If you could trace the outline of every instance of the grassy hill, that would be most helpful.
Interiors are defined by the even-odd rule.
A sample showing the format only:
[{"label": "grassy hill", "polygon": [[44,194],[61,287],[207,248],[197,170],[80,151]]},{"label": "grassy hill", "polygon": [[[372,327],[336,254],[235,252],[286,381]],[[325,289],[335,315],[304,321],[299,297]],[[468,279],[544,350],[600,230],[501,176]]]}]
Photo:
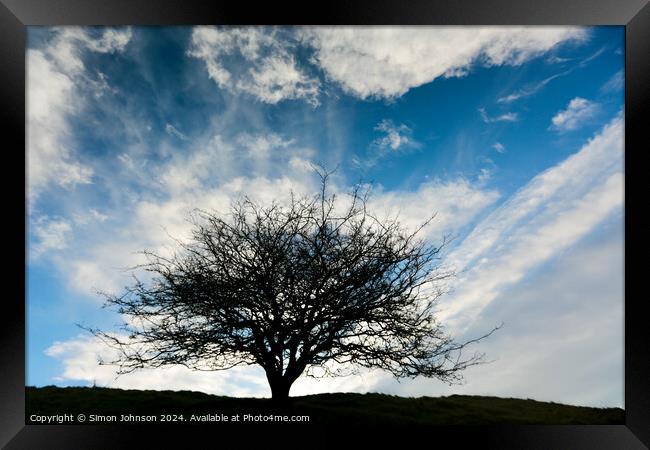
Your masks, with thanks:
[{"label": "grassy hill", "polygon": [[447,397],[429,397],[409,398],[373,393],[367,394],[345,393],[311,395],[292,398],[290,405],[282,408],[275,407],[269,399],[237,398],[210,395],[198,392],[179,391],[128,390],[87,387],[70,387],[64,388],[49,386],[40,388],[26,387],[26,413],[28,424],[31,415],[71,414],[75,417],[81,413],[85,414],[87,424],[93,424],[88,419],[93,413],[106,416],[126,414],[139,415],[182,414],[185,422],[189,422],[192,415],[196,417],[211,415],[209,421],[214,423],[215,415],[262,414],[310,415],[310,423],[355,425],[360,424],[425,424],[430,425],[477,424],[624,424],[624,411],[619,408],[597,408],[581,407],[531,400],[491,397],[454,395]]}]

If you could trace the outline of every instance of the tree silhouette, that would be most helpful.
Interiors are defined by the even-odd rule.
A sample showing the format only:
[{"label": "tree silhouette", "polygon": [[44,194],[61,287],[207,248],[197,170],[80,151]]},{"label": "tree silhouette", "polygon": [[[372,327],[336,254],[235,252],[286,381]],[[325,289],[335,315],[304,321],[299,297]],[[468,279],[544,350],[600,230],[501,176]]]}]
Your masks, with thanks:
[{"label": "tree silhouette", "polygon": [[223,370],[239,365],[260,365],[266,374],[274,400],[288,399],[291,384],[302,374],[340,375],[342,367],[382,368],[397,377],[433,377],[449,383],[460,382],[462,370],[483,361],[480,353],[463,359],[465,347],[490,335],[495,329],[476,339],[458,344],[446,333],[435,317],[434,305],[443,292],[442,282],[454,275],[440,267],[440,252],[446,241],[435,247],[417,236],[428,221],[413,232],[407,232],[396,219],[380,220],[367,210],[369,190],[356,186],[346,203],[327,193],[328,173],[321,171],[321,192],[311,197],[291,197],[288,207],[275,203],[265,207],[245,198],[233,203],[229,216],[199,210],[193,217],[193,234],[190,242],[180,242],[177,252],[168,258],[147,251],[148,262],[140,267],[154,275],[147,284],[135,277],[135,284],[118,296],[105,294],[107,304],[130,319],[122,328],[128,332],[128,339],[96,329],[89,330],[119,350],[119,358],[109,364],[119,364],[119,374],[140,368],[179,364],[198,370]]}]

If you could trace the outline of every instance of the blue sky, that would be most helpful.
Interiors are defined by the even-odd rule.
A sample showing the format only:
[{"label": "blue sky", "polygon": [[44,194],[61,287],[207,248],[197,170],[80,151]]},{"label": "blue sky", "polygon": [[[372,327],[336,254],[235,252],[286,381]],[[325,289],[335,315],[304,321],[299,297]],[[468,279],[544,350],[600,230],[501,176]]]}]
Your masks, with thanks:
[{"label": "blue sky", "polygon": [[620,27],[571,28],[543,27],[396,27],[217,28],[213,27],[53,28],[29,27],[27,56],[28,144],[27,164],[28,240],[27,351],[28,385],[99,385],[136,388],[197,389],[225,395],[268,396],[264,374],[252,367],[220,373],[195,373],[179,368],[147,370],[116,379],[112,367],[97,366],[97,356],[108,351],[74,324],[113,328],[122,318],[104,308],[96,290],[117,292],[130,281],[123,268],[139,263],[138,250],[168,251],[172,236],[183,238],[188,234],[187,212],[196,207],[226,210],[230,200],[245,193],[263,202],[294,192],[311,194],[316,185],[310,162],[337,169],[333,189],[343,192],[356,182],[374,183],[372,206],[388,216],[398,214],[405,227],[415,226],[434,211],[438,218],[424,233],[432,242],[453,234],[445,259],[460,274],[440,302],[441,316],[454,334],[468,339],[504,322],[504,328],[477,348],[495,362],[467,370],[465,385],[449,387],[435,380],[419,379],[398,382],[378,371],[337,379],[297,380],[292,395],[332,391],[377,391],[409,396],[463,393],[521,397],[598,406],[623,406],[623,105],[624,29]]}]

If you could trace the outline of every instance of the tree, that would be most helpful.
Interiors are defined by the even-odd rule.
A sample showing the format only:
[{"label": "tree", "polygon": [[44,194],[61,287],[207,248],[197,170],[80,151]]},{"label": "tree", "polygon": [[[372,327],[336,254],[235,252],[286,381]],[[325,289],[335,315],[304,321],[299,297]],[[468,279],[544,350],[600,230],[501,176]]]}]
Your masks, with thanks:
[{"label": "tree", "polygon": [[396,219],[380,220],[368,211],[369,190],[356,186],[346,203],[338,204],[336,195],[327,195],[328,173],[320,171],[321,191],[313,197],[291,198],[287,207],[275,202],[266,207],[244,198],[233,203],[229,216],[198,210],[192,219],[193,233],[190,242],[178,242],[179,248],[170,258],[146,251],[147,263],[139,267],[153,274],[149,283],[138,279],[119,296],[106,295],[106,303],[128,317],[127,339],[95,329],[91,331],[119,350],[119,374],[140,368],[179,364],[198,370],[223,370],[239,365],[259,365],[264,369],[275,401],[288,398],[291,385],[302,374],[315,375],[318,370],[328,375],[341,375],[341,367],[382,368],[397,377],[433,377],[449,383],[460,381],[463,369],[482,362],[483,354],[461,357],[465,347],[490,335],[495,329],[476,339],[458,344],[446,333],[435,317],[434,305],[444,290],[440,284],[454,274],[441,268],[439,255],[446,241],[435,247],[417,236],[433,217],[413,232],[407,232]]}]

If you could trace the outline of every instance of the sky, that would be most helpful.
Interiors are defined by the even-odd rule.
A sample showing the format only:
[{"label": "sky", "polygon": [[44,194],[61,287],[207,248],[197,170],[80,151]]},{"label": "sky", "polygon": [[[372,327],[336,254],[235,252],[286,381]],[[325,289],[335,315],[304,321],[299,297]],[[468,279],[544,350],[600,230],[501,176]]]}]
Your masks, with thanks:
[{"label": "sky", "polygon": [[250,366],[217,372],[194,372],[181,367],[146,369],[116,378],[114,366],[98,365],[98,357],[108,358],[112,352],[76,324],[116,331],[123,318],[103,307],[104,298],[96,292],[118,293],[132,281],[127,268],[142,262],[140,251],[171,252],[174,238],[186,239],[191,228],[186,216],[194,207],[226,212],[231,201],[244,194],[262,203],[289,198],[288,193],[311,194],[318,188],[313,163],[335,170],[332,191],[345,192],[358,182],[372,184],[371,206],[386,217],[397,217],[406,228],[415,227],[435,212],[437,217],[422,235],[433,244],[452,235],[443,262],[458,273],[438,303],[440,321],[459,341],[478,337],[503,322],[503,328],[474,347],[490,362],[466,369],[464,384],[450,386],[432,378],[397,380],[385,372],[368,370],[341,378],[300,378],[291,389],[292,396],[324,392],[378,392],[406,396],[465,394],[528,398],[580,405],[624,407],[623,373],[624,27],[363,27],[59,27],[28,27],[27,68],[27,385],[93,385],[122,388],[196,390],[222,395],[263,397],[271,395],[262,369]]}]

